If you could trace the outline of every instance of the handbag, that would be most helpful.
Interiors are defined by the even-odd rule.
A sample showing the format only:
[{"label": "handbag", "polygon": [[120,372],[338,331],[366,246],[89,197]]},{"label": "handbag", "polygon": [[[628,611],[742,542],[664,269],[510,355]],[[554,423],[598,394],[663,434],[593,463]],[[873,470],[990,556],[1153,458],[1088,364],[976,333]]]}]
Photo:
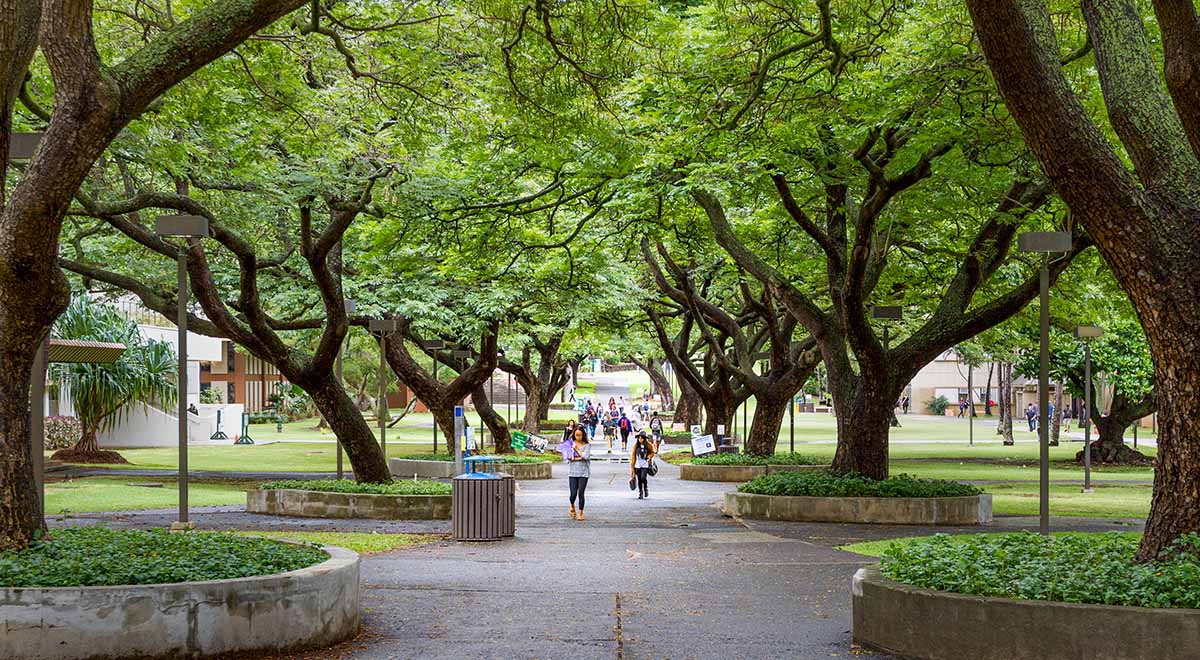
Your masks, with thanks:
[{"label": "handbag", "polygon": [[648,475],[652,477],[657,475],[658,469],[656,462],[652,459],[649,463],[648,471]]},{"label": "handbag", "polygon": [[630,490],[636,490],[637,486],[636,477],[631,477],[629,481],[629,486]]}]

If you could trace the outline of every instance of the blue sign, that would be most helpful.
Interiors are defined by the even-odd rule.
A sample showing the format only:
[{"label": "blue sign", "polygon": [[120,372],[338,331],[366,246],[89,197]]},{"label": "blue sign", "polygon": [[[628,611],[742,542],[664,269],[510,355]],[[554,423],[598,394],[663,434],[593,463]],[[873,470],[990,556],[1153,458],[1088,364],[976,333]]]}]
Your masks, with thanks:
[{"label": "blue sign", "polygon": [[454,417],[459,418],[464,416],[464,410],[462,406],[455,406],[454,411]]}]

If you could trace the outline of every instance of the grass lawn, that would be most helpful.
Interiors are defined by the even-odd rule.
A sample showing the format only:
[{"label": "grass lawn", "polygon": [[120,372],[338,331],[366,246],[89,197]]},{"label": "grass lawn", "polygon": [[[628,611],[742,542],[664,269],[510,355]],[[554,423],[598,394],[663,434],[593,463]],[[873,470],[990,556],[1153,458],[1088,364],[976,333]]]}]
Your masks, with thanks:
[{"label": "grass lawn", "polygon": [[[178,493],[176,481],[171,479],[122,478],[110,477],[91,477],[59,482],[46,482],[46,515],[85,512],[102,512],[170,508],[178,506]],[[245,490],[255,486],[257,482],[219,481],[203,481],[191,480],[189,484],[189,505],[194,506],[211,506],[244,505],[246,500]],[[129,484],[150,484],[160,483],[163,487],[148,487]]]},{"label": "grass lawn", "polygon": [[[862,555],[874,557],[881,557],[885,549],[893,545],[908,545],[914,542],[926,540],[933,537],[929,536],[918,536],[876,541],[861,542],[838,547],[837,549]],[[973,537],[982,535],[965,534],[950,536],[952,542],[965,542]],[[1075,532],[1056,532],[1052,536],[1085,536],[1088,534]],[[1137,540],[1143,535],[1139,532],[1122,532],[1121,535]],[[1002,534],[1012,534],[1007,532]]]},{"label": "grass lawn", "polygon": [[[1096,485],[1093,493],[1084,494],[1078,485],[1050,485],[1050,510],[1052,516],[1072,516],[1118,518],[1145,518],[1149,511],[1152,492],[1152,484],[1135,484],[1131,485]],[[1039,492],[1037,483],[1010,483],[980,486],[984,490],[993,495],[993,509],[995,514],[1037,515],[1039,511]]]},{"label": "grass lawn", "polygon": [[[287,442],[264,445],[194,446],[189,448],[189,468],[194,471],[310,472],[333,472],[336,468],[336,444],[331,443]],[[103,466],[119,469],[159,469],[174,470],[177,466],[177,450],[173,448],[151,448],[143,449],[120,450],[121,454],[131,465]],[[395,444],[388,442],[388,455],[392,457],[431,452],[431,445]],[[439,451],[444,453],[445,447],[439,443]],[[349,470],[350,466],[347,458],[344,469]]]},{"label": "grass lawn", "polygon": [[230,533],[245,536],[256,536],[274,539],[282,539],[342,547],[364,555],[380,554],[406,547],[414,547],[436,542],[443,539],[444,535],[430,534],[402,534],[312,531],[231,531]]}]

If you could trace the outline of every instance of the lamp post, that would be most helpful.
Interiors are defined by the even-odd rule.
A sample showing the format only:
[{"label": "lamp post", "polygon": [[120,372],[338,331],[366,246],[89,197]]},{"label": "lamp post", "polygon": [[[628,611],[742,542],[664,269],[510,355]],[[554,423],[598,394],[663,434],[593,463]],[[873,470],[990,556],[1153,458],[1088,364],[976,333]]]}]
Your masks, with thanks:
[{"label": "lamp post", "polygon": [[9,134],[9,150],[8,159],[11,161],[24,161],[32,159],[33,155],[44,136],[44,132],[14,132]]},{"label": "lamp post", "polygon": [[[884,321],[883,328],[883,347],[885,355],[890,349],[890,338],[889,333],[891,322],[902,320],[903,316],[903,309],[899,306],[871,306],[870,311],[870,315],[872,319]],[[898,419],[895,424],[899,425]]]},{"label": "lamp post", "polygon": [[385,343],[389,336],[399,331],[399,322],[394,319],[371,319],[368,323],[369,332],[379,335],[380,349],[380,359],[377,376],[378,382],[378,410],[377,415],[379,427],[379,442],[386,461],[386,433],[388,413],[386,371],[386,348]]},{"label": "lamp post", "polygon": [[1039,490],[1039,530],[1042,535],[1049,535],[1049,426],[1045,419],[1049,403],[1049,254],[1070,252],[1071,246],[1071,234],[1066,232],[1027,232],[1018,237],[1019,252],[1042,254],[1039,282],[1040,288],[1039,318],[1040,322],[1039,407],[1038,413],[1041,419],[1038,430],[1040,447],[1039,456],[1040,469]]},{"label": "lamp post", "polygon": [[[433,361],[432,371],[434,381],[438,383],[438,371],[439,361],[435,351],[444,348],[444,342],[440,340],[431,340],[423,343],[423,349],[431,354]],[[436,415],[434,415],[433,426],[433,452],[436,453],[438,444],[438,425]],[[431,407],[430,412],[433,412]]]},{"label": "lamp post", "polygon": [[[178,364],[178,520],[171,525],[171,531],[194,529],[195,525],[188,517],[188,406],[187,398],[188,384],[187,361],[187,307],[189,288],[187,267],[188,239],[204,237],[209,233],[208,221],[206,217],[189,215],[158,216],[156,224],[156,234],[161,237],[182,237],[186,240],[179,250],[177,260],[178,292],[177,300]],[[181,187],[180,193],[186,196],[186,187]]]},{"label": "lamp post", "polygon": [[[337,480],[344,480],[344,463],[342,443],[335,433],[336,469]],[[339,387],[344,387],[343,372],[343,346],[340,343],[336,360],[336,376]],[[355,312],[356,306],[356,302],[350,299],[344,299],[344,310],[346,315],[349,316]]]},{"label": "lamp post", "polygon": [[1091,448],[1090,435],[1091,421],[1090,417],[1092,396],[1091,353],[1091,345],[1093,340],[1102,336],[1103,332],[1102,328],[1094,326],[1078,326],[1075,331],[1075,336],[1085,343],[1085,386],[1084,409],[1084,430],[1085,434],[1084,443],[1084,483],[1082,493],[1092,493],[1093,489],[1091,485]]}]

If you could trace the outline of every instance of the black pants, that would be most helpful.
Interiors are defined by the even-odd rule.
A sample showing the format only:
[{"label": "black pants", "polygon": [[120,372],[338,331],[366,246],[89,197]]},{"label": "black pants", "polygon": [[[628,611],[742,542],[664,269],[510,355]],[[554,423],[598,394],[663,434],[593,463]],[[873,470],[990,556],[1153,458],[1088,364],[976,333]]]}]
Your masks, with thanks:
[{"label": "black pants", "polygon": [[588,481],[588,477],[575,477],[569,477],[570,502],[573,507],[578,499],[578,510],[583,511],[585,504],[585,493]]},{"label": "black pants", "polygon": [[630,435],[630,431],[622,430],[620,431],[622,447],[623,449],[626,447],[629,435]]},{"label": "black pants", "polygon": [[639,492],[640,495],[648,495],[648,480],[649,468],[635,468],[635,474]]}]

